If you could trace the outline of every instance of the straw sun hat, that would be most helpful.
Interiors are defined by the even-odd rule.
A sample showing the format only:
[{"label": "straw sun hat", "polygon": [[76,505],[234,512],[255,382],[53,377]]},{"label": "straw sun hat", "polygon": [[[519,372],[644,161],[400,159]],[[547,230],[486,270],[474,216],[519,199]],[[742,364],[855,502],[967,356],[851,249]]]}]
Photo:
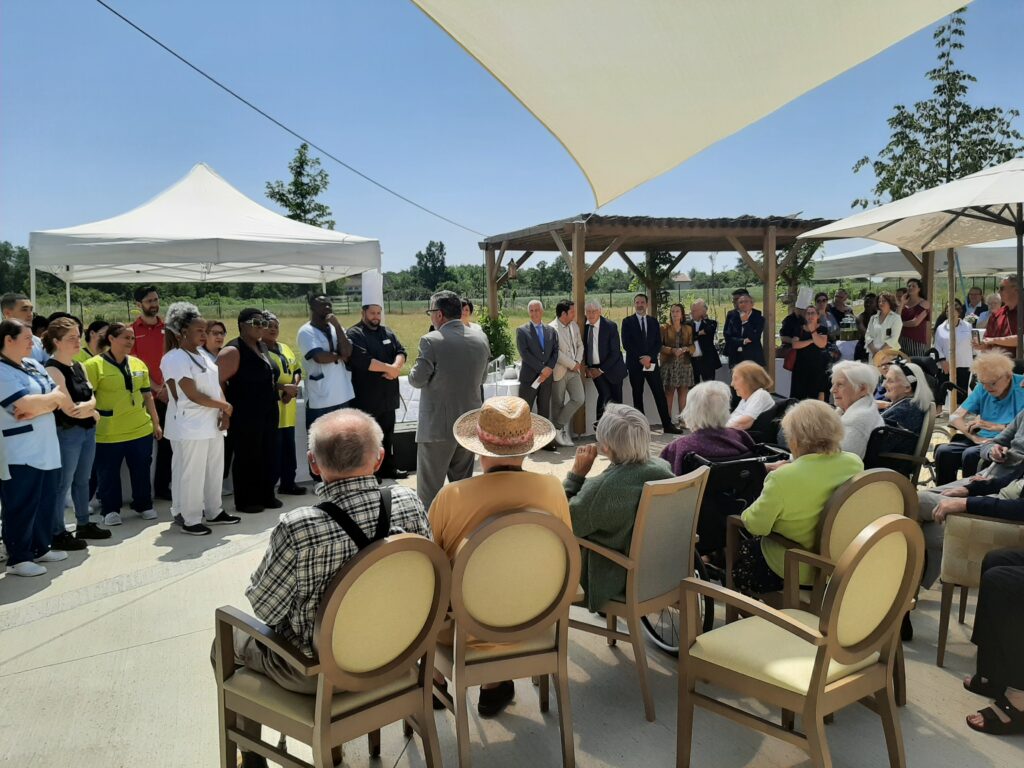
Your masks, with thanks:
[{"label": "straw sun hat", "polygon": [[455,438],[460,445],[475,454],[494,457],[524,456],[540,449],[552,441],[556,430],[549,420],[531,413],[530,406],[522,398],[510,396],[488,398],[481,408],[465,413],[455,423],[453,429]]}]

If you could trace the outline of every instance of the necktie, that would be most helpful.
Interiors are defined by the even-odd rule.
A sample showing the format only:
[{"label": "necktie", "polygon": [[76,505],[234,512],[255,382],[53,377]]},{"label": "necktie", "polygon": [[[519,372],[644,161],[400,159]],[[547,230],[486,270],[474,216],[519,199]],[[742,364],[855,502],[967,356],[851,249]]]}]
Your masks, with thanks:
[{"label": "necktie", "polygon": [[541,326],[534,326],[536,335],[538,336],[538,340],[541,351],[543,352],[544,348],[543,327]]},{"label": "necktie", "polygon": [[646,342],[646,316],[640,316],[640,324],[643,337]]}]

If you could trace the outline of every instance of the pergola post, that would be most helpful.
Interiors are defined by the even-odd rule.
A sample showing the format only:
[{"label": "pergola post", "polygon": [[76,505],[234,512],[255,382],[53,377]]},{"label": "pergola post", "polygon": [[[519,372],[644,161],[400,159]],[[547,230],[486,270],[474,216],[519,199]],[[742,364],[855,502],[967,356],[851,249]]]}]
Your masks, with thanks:
[{"label": "pergola post", "polygon": [[485,274],[487,282],[487,295],[488,315],[491,320],[497,319],[498,313],[498,299],[495,249],[492,246],[485,249]]},{"label": "pergola post", "polygon": [[[585,318],[584,309],[586,298],[586,289],[587,273],[585,239],[585,226],[583,222],[579,221],[573,223],[572,244],[572,297],[577,314],[577,323],[579,327],[581,340],[585,338]],[[577,410],[573,418],[572,427],[578,435],[586,432],[586,406]]]},{"label": "pergola post", "polygon": [[[922,262],[924,270],[923,279],[926,293],[929,303],[933,306],[937,306],[936,297],[936,264],[934,251],[927,251],[922,254]],[[932,322],[925,322],[926,331],[925,338],[926,347],[931,347],[933,342],[932,333]]]},{"label": "pergola post", "polygon": [[[950,339],[948,360],[949,372],[949,381],[956,384],[957,362],[956,356],[957,344],[956,333],[960,320],[955,308],[955,261],[956,257],[954,249],[950,248],[947,252],[947,274],[948,284],[947,297],[948,303],[947,318]],[[951,388],[949,393],[950,401],[949,414],[955,413],[957,407],[957,397],[956,390]],[[934,301],[933,305],[938,306]]]},{"label": "pergola post", "polygon": [[773,225],[766,228],[764,237],[762,262],[764,271],[763,311],[765,322],[763,346],[766,368],[774,380],[775,350],[776,294],[777,272],[776,241],[776,227]]}]

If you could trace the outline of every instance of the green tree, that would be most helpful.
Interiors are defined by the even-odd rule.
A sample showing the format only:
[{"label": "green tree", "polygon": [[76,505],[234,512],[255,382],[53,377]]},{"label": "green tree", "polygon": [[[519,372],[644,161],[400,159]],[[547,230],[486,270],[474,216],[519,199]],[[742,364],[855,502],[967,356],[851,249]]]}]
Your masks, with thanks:
[{"label": "green tree", "polygon": [[13,292],[23,292],[27,293],[29,281],[29,250],[23,246],[15,246],[7,241],[3,241],[0,246],[0,293]]},{"label": "green tree", "polygon": [[938,65],[925,75],[933,83],[932,98],[915,103],[912,107],[897,104],[888,122],[891,132],[890,140],[873,161],[865,155],[852,166],[855,173],[869,166],[876,177],[871,199],[863,198],[853,201],[853,207],[866,207],[905,197],[921,190],[937,186],[1014,158],[1024,149],[1023,136],[1013,128],[1013,119],[1020,115],[1017,109],[1005,110],[999,107],[974,107],[968,101],[968,89],[977,79],[956,66],[953,53],[964,49],[965,27],[965,9],[959,9],[936,29],[933,35],[938,53]]},{"label": "green tree", "polygon": [[449,279],[449,271],[446,265],[446,250],[443,242],[430,240],[424,251],[416,252],[416,274],[421,284],[431,291],[435,291],[439,285]]},{"label": "green tree", "polygon": [[287,184],[281,180],[266,183],[266,193],[268,198],[286,210],[288,218],[315,226],[333,230],[335,225],[330,208],[317,200],[318,196],[327,189],[329,182],[328,173],[320,168],[320,159],[309,156],[309,145],[303,142],[298,149],[295,156],[288,166],[292,179]]}]

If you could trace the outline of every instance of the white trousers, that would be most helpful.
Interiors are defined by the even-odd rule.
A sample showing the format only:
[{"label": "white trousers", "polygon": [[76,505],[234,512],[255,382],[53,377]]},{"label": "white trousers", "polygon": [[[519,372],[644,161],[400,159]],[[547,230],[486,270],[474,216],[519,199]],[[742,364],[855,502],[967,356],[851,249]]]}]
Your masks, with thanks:
[{"label": "white trousers", "polygon": [[173,450],[171,483],[172,503],[172,514],[180,514],[187,526],[202,523],[204,511],[207,519],[213,519],[220,513],[223,481],[224,449],[224,437],[220,435],[214,438],[199,440],[171,440]]}]

